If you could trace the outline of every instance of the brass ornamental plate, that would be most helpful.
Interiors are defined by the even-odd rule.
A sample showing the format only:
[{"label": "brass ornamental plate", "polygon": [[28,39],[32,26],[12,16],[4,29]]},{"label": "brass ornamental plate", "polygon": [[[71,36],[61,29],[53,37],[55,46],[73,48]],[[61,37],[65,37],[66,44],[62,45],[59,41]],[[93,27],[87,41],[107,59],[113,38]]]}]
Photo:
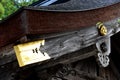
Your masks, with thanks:
[{"label": "brass ornamental plate", "polygon": [[44,46],[45,42],[45,40],[40,40],[38,41],[30,42],[22,44],[21,44],[14,46],[14,48],[18,62],[20,67],[22,67],[26,65],[31,64],[38,62],[39,62],[50,59],[50,57],[46,52],[42,53],[40,50],[41,46]]}]

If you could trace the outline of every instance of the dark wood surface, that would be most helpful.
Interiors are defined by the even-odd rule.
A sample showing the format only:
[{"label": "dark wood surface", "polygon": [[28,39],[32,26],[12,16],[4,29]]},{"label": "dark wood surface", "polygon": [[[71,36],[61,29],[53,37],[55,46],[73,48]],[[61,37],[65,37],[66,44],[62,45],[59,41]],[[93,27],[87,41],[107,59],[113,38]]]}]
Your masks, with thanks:
[{"label": "dark wood surface", "polygon": [[26,35],[37,34],[37,35],[41,35],[57,33],[69,31],[79,30],[84,28],[89,27],[95,26],[97,22],[107,22],[114,19],[118,18],[120,15],[120,9],[117,7],[120,7],[120,3],[106,7],[98,9],[85,11],[81,12],[82,11],[72,11],[68,12],[60,11],[50,11],[40,10],[38,7],[37,9],[31,8],[26,8],[22,9],[19,13],[15,14],[6,20],[2,21],[0,24],[0,47],[6,46],[7,45],[11,43],[16,43],[14,42],[18,40],[22,37]]},{"label": "dark wood surface", "polygon": [[[69,32],[55,34],[41,35],[43,36],[39,35],[31,35],[27,36],[26,35],[27,39],[26,41],[26,38],[23,38],[23,40],[19,42],[22,43],[23,43],[27,41],[35,41],[36,40],[45,39],[45,47],[44,45],[41,49],[42,52],[47,52],[51,57],[52,58],[57,58],[64,55],[69,54],[82,49],[85,48],[89,47],[87,46],[95,45],[97,41],[103,40],[113,35],[119,31],[119,29],[117,19],[113,20],[109,22],[106,22],[105,25],[106,26],[108,30],[108,34],[105,36],[100,36],[100,35],[96,26],[91,27],[82,29],[80,30]],[[12,61],[16,60],[13,48],[13,46],[16,44],[14,43],[10,45],[5,46],[7,47],[3,47],[0,49],[1,53],[0,51],[1,58],[0,63],[1,65]],[[14,57],[9,57],[12,56]]]},{"label": "dark wood surface", "polygon": [[16,14],[13,16],[12,16],[6,20],[1,22],[0,25],[0,47],[2,47],[14,42],[18,40],[25,35],[25,30],[23,26],[22,27],[23,24],[21,16],[21,12],[17,14]]},{"label": "dark wood surface", "polygon": [[102,22],[106,22],[114,19],[120,17],[120,9],[117,7],[120,7],[120,3],[110,6],[98,9],[91,10],[85,11],[56,11],[52,10],[54,11],[47,10],[49,11],[42,10],[38,8],[39,9],[33,8],[34,9],[30,8],[27,8],[26,13],[28,22],[26,24],[28,23],[28,34],[39,34],[37,33],[42,34],[60,32],[66,31],[79,30],[83,28],[88,27],[94,26],[97,24],[95,23]]},{"label": "dark wood surface", "polygon": [[52,78],[57,77],[56,80],[58,80],[62,78],[62,79],[69,80],[119,80],[119,79],[115,74],[113,68],[110,66],[106,68],[102,68],[97,65],[97,62],[96,62],[94,57],[90,57],[90,58],[77,61],[73,62],[74,63],[64,64],[60,64],[47,68],[41,70],[40,67],[41,66],[37,66],[26,68],[19,68],[15,62],[10,63],[3,66],[0,66],[0,80],[55,80]]},{"label": "dark wood surface", "polygon": [[[60,64],[69,64],[83,59],[83,63],[82,61],[79,66],[81,69],[79,74],[81,74],[81,80],[84,77],[95,79],[98,79],[117,80],[117,76],[119,79],[119,75],[115,75],[120,73],[116,71],[116,67],[109,67],[106,69],[100,68],[92,63],[92,62],[96,63],[94,59],[94,61],[90,60],[90,63],[89,60],[88,60],[84,62],[84,59],[88,58],[97,54],[95,44],[96,42],[104,39],[113,35],[119,31],[119,26],[118,21],[117,21],[120,15],[120,9],[117,7],[120,7],[120,3],[118,4],[96,10],[81,12],[70,12],[72,13],[64,12],[54,12],[34,10],[28,9],[24,9],[22,13],[17,14],[7,20],[0,23],[0,66],[0,73],[3,75],[0,75],[0,79],[6,80],[11,79],[12,75],[8,75],[10,74],[25,71],[23,70],[29,69],[30,72],[30,68],[32,69],[36,69],[36,70],[35,74],[39,70],[53,66]],[[24,42],[29,41],[39,40],[40,39],[44,39],[46,40],[45,45],[41,50],[42,52],[46,52],[50,55],[52,59],[48,61],[42,62],[36,64],[30,65],[20,69],[16,60],[15,51],[14,53],[13,47],[15,44]],[[109,33],[105,36],[100,36],[100,35],[96,26],[97,21],[102,21],[107,28]],[[21,40],[22,36],[23,37],[26,36],[28,40]],[[34,36],[34,39],[33,37],[29,36]],[[83,72],[87,72],[87,74],[85,73]],[[93,75],[91,78],[91,74]],[[113,69],[113,71],[110,70]]]}]

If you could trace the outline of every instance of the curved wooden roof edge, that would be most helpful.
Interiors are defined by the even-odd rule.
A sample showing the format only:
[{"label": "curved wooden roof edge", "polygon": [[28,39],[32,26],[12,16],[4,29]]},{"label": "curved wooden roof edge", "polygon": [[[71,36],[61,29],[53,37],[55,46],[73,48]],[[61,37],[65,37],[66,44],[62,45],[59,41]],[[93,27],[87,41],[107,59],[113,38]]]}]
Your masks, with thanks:
[{"label": "curved wooden roof edge", "polygon": [[55,33],[69,31],[78,30],[85,27],[89,27],[95,25],[96,25],[96,23],[100,21],[104,22],[120,17],[120,9],[117,7],[120,7],[120,3],[115,4],[107,7],[91,10],[85,11],[71,12],[69,12],[53,11],[40,10],[39,8],[36,9],[32,7],[24,7],[20,9],[15,13],[10,16],[6,19],[1,22],[0,25],[0,47],[4,46],[15,41],[28,34],[41,34]]}]

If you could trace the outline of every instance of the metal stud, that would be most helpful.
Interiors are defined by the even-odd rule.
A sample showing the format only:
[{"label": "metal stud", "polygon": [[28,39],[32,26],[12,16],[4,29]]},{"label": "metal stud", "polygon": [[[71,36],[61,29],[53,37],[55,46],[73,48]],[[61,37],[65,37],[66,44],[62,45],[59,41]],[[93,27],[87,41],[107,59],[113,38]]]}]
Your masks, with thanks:
[{"label": "metal stud", "polygon": [[103,36],[107,35],[107,29],[105,25],[101,22],[98,22],[96,25],[98,28],[99,33],[102,37]]}]

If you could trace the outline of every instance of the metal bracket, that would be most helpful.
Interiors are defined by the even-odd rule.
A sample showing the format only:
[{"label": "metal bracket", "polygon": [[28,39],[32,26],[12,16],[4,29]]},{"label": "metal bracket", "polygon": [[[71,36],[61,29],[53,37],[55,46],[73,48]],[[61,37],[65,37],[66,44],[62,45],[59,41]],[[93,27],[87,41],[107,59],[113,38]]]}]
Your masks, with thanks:
[{"label": "metal bracket", "polygon": [[108,66],[110,61],[109,56],[111,51],[110,38],[111,37],[108,37],[104,39],[97,42],[96,45],[96,46],[98,50],[97,58],[101,66],[102,64],[102,67],[107,67]]}]

